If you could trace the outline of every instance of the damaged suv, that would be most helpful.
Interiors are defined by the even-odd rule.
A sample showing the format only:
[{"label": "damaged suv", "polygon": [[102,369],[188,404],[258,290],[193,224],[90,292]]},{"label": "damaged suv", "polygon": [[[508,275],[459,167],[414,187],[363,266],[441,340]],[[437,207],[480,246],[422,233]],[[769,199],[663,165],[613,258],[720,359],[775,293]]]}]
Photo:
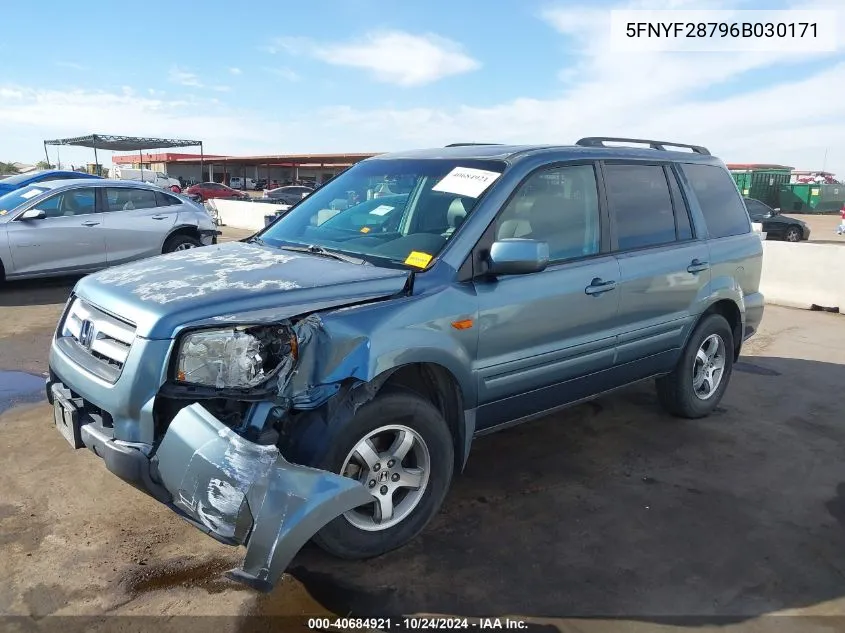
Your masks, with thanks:
[{"label": "damaged suv", "polygon": [[[721,400],[743,341],[756,331],[764,309],[759,287],[762,249],[726,167],[702,147],[626,139],[588,138],[571,147],[470,145],[383,155],[360,162],[297,204],[289,213],[247,240],[161,256],[103,271],[80,280],[72,293],[52,341],[47,389],[57,427],[74,448],[86,447],[102,458],[108,470],[149,494],[218,541],[247,547],[243,564],[229,575],[258,589],[270,590],[301,546],[312,539],[331,554],[350,559],[372,557],[401,546],[418,534],[438,511],[455,472],[464,468],[473,438],[643,379],[655,378],[660,401],[670,412],[689,419],[708,415]],[[606,145],[620,140],[643,148]]]}]

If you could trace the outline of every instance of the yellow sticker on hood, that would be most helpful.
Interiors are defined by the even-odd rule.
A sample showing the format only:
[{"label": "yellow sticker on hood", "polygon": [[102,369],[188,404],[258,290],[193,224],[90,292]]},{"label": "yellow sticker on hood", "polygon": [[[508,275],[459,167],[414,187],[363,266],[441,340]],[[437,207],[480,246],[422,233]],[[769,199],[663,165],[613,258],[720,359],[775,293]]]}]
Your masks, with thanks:
[{"label": "yellow sticker on hood", "polygon": [[424,252],[412,251],[405,260],[405,264],[420,268],[424,268],[428,265],[433,256]]}]

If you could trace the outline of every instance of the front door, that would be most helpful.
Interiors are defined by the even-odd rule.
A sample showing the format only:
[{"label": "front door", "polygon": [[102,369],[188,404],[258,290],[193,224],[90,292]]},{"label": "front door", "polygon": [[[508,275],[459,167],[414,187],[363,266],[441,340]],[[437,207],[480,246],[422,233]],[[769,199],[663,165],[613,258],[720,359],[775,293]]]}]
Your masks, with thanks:
[{"label": "front door", "polygon": [[617,324],[619,266],[615,258],[602,247],[602,222],[594,166],[589,164],[556,167],[536,172],[527,179],[496,220],[496,239],[528,238],[549,242],[550,264],[543,272],[476,280],[475,287],[478,297],[480,330],[476,371],[479,382],[478,429],[495,426],[548,410],[601,390],[600,372],[613,367]]},{"label": "front door", "polygon": [[175,224],[179,207],[175,206],[158,206],[157,199],[164,200],[170,196],[157,196],[156,191],[149,189],[126,187],[106,187],[105,192],[105,206],[104,221],[108,262],[110,266],[161,254],[164,240],[169,230]]},{"label": "front door", "polygon": [[621,273],[619,288],[619,317],[625,328],[619,335],[617,358],[617,379],[623,383],[670,369],[674,364],[699,311],[702,296],[710,282],[709,251],[706,241],[694,235],[688,210],[671,167],[658,164],[636,164],[614,163],[604,165],[603,170],[609,210],[613,228],[613,241]]},{"label": "front door", "polygon": [[96,201],[96,189],[84,187],[66,190],[44,199],[34,207],[44,211],[46,215],[44,219],[30,220],[16,219],[6,225],[15,275],[43,274],[48,273],[59,275],[87,272],[106,266],[105,242],[102,229],[103,216],[98,211]]}]

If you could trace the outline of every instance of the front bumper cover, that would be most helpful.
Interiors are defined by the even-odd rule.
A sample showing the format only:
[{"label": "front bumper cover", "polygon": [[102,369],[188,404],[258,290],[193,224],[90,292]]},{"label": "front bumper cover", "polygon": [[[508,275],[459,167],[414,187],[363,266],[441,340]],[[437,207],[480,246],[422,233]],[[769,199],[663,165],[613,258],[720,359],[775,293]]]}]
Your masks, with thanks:
[{"label": "front bumper cover", "polygon": [[[325,525],[347,511],[372,501],[369,491],[356,481],[336,474],[291,463],[284,459],[276,447],[256,444],[237,435],[199,404],[192,404],[176,414],[152,458],[131,443],[114,439],[110,428],[81,411],[79,418],[81,443],[101,457],[111,472],[165,504],[199,529],[225,544],[247,546],[242,567],[228,571],[229,577],[261,591],[270,591],[303,545]],[[47,385],[52,397],[69,396],[61,383]]]}]

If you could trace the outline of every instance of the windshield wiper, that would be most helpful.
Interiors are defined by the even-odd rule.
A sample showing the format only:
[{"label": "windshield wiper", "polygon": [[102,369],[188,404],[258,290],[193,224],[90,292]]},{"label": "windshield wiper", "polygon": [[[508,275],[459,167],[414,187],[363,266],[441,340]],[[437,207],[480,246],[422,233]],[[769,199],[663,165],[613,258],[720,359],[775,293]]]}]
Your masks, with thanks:
[{"label": "windshield wiper", "polygon": [[328,250],[323,247],[316,245],[301,246],[295,245],[287,245],[278,247],[282,250],[298,252],[302,252],[346,262],[360,265],[367,263],[364,259],[354,257],[335,251]]},{"label": "windshield wiper", "polygon": [[264,240],[256,235],[254,235],[243,241],[250,243],[257,244],[261,246],[266,246],[267,244],[263,241]]}]

